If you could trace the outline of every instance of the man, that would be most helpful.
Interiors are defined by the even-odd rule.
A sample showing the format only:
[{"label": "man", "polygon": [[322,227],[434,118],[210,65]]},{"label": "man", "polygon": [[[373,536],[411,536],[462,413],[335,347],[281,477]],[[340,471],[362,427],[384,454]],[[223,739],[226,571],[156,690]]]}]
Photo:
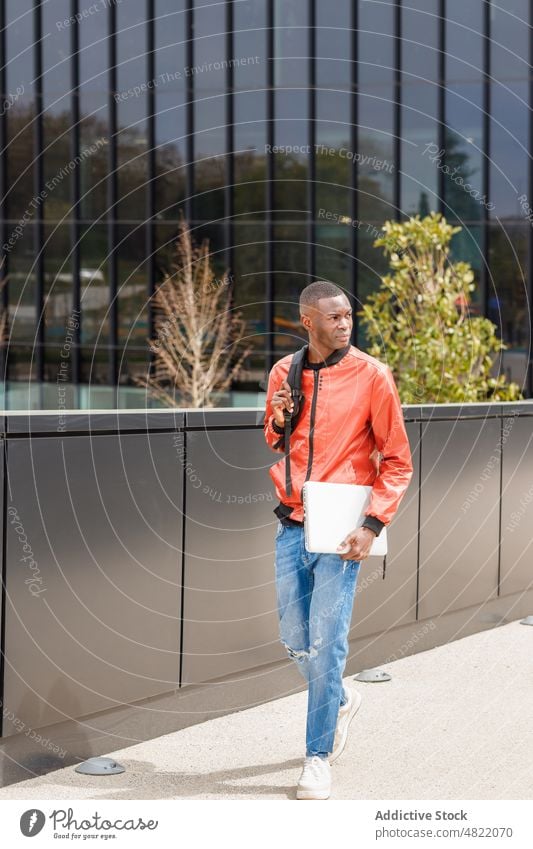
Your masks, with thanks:
[{"label": "man", "polygon": [[[279,519],[275,544],[275,571],[281,642],[308,683],[306,754],[297,790],[297,799],[328,799],[331,791],[330,764],[343,752],[350,722],[362,699],[355,690],[343,686],[342,677],[346,661],[354,595],[361,562],[368,556],[374,536],[392,519],[412,477],[413,466],[399,396],[389,367],[351,345],[352,311],[348,299],[340,288],[330,282],[318,281],[307,286],[300,295],[300,319],[308,334],[308,345],[302,375],[303,406],[290,436],[290,487],[286,486],[285,456],[269,469],[280,503],[274,510]],[[313,554],[305,551],[301,492],[304,481],[309,480],[372,485],[371,497],[362,527],[357,527],[339,543],[338,554]],[[288,355],[276,363],[269,374],[264,427],[266,441],[273,450],[284,453],[284,410],[294,411],[287,377],[292,357]]]}]

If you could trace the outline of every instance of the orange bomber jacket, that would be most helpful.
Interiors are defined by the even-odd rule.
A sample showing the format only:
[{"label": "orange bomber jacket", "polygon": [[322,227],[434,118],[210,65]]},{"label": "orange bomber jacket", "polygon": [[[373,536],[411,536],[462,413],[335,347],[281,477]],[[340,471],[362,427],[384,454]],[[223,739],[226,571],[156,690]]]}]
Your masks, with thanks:
[{"label": "orange bomber jacket", "polygon": [[[324,362],[315,364],[305,361],[302,373],[302,411],[290,437],[290,467],[292,494],[288,497],[285,488],[285,456],[269,469],[280,503],[275,511],[281,520],[303,522],[302,485],[307,480],[352,483],[373,486],[364,524],[377,533],[391,521],[411,480],[413,470],[411,454],[400,400],[390,367],[351,345],[333,352]],[[275,363],[269,375],[264,424],[265,439],[270,447],[277,452],[284,452],[284,430],[274,422],[270,399],[287,377],[292,357],[291,353]],[[380,456],[379,469],[370,456],[377,451]]]}]

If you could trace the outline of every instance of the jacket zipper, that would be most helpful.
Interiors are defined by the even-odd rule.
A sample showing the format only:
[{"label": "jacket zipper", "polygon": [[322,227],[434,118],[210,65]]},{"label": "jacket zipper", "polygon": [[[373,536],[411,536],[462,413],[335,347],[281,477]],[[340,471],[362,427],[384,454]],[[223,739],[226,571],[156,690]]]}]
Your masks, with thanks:
[{"label": "jacket zipper", "polygon": [[306,474],[305,481],[309,480],[311,472],[313,459],[313,450],[314,448],[313,443],[315,420],[316,409],[319,379],[319,373],[318,369],[314,369],[314,383],[312,401],[310,416],[309,441],[309,449],[307,470]]}]

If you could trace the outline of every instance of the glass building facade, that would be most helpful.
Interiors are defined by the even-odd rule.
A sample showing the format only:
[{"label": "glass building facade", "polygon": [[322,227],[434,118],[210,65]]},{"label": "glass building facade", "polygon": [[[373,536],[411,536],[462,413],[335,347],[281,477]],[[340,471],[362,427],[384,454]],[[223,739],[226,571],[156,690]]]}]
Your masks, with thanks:
[{"label": "glass building facade", "polygon": [[[453,257],[471,262],[477,278],[471,312],[490,316],[508,347],[501,367],[532,396],[531,341],[533,163],[532,3],[528,0],[507,0],[504,6],[482,0],[231,0],[47,0],[4,0],[0,5],[0,243],[4,257],[2,298],[9,320],[2,352],[4,377],[9,381],[55,382],[61,366],[70,383],[127,387],[149,367],[154,320],[151,297],[171,259],[181,213],[186,217],[198,242],[207,237],[216,274],[228,269],[234,277],[234,305],[241,310],[253,348],[238,388],[256,389],[275,360],[300,346],[304,338],[298,323],[298,292],[314,279],[328,278],[345,289],[357,309],[385,273],[384,255],[372,245],[385,220],[438,210],[463,229],[453,241]],[[355,321],[353,343],[365,348],[365,337]]]}]

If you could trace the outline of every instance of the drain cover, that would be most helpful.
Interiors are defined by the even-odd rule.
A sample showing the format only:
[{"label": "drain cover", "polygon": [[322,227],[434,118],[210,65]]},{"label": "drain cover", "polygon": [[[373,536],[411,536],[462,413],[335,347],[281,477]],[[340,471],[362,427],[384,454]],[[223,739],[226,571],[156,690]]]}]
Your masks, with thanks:
[{"label": "drain cover", "polygon": [[354,680],[370,683],[378,682],[387,681],[391,680],[391,675],[384,671],[377,669],[366,669],[368,670],[363,670],[355,676]]},{"label": "drain cover", "polygon": [[106,757],[93,757],[85,761],[76,767],[75,772],[83,774],[94,775],[119,774],[125,772],[125,768],[112,758]]}]

